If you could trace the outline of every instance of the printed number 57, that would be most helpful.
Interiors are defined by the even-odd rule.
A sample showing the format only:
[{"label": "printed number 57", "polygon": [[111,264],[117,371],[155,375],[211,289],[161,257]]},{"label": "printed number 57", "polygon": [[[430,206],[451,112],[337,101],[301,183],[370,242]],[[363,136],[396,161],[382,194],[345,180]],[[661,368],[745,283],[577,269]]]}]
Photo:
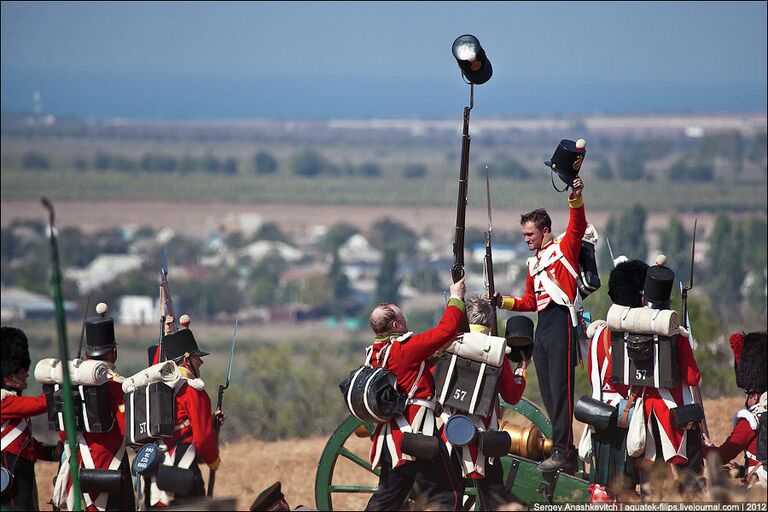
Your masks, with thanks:
[{"label": "printed number 57", "polygon": [[467,394],[467,391],[459,390],[461,389],[456,389],[453,397],[458,400],[463,401]]}]

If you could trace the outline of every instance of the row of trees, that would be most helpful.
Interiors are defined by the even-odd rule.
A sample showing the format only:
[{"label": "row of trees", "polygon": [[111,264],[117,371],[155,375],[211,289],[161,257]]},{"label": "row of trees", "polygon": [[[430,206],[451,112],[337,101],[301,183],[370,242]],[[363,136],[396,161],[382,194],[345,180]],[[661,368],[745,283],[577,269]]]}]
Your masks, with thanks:
[{"label": "row of trees", "polygon": [[[189,173],[196,172],[231,175],[247,171],[258,175],[269,175],[281,172],[309,178],[324,176],[346,176],[379,177],[384,175],[384,166],[373,160],[357,164],[330,160],[322,151],[308,147],[297,151],[281,161],[272,153],[263,149],[255,152],[248,161],[244,162],[234,157],[219,157],[210,152],[202,156],[178,156],[160,153],[146,153],[140,158],[98,151],[92,158],[75,157],[70,166],[79,170],[135,172],[139,171],[164,173],[171,172]],[[668,140],[628,140],[618,150],[614,164],[603,158],[594,161],[588,168],[600,180],[638,181],[648,179],[647,162],[670,156],[677,152],[681,154],[666,172],[670,181],[710,181],[715,178],[715,162],[724,162],[737,173],[741,170],[744,159],[758,163],[766,160],[766,133],[758,133],[749,142],[736,130],[705,135],[699,142],[680,146]],[[509,155],[499,155],[487,163],[493,170],[494,177],[504,179],[529,179],[539,174],[541,169],[531,170]],[[21,165],[26,169],[48,170],[54,167],[47,155],[39,151],[29,151],[22,155]],[[399,175],[409,179],[423,179],[428,173],[427,165],[416,162],[398,167]]]},{"label": "row of trees", "polygon": [[[723,328],[743,322],[753,324],[761,318],[765,323],[768,249],[768,227],[765,219],[758,217],[739,219],[733,218],[722,212],[717,215],[712,229],[705,240],[700,230],[697,234],[697,245],[705,241],[708,247],[704,260],[694,264],[696,295],[707,297],[717,321]],[[610,243],[614,256],[624,255],[649,262],[649,246],[645,235],[646,229],[647,212],[642,205],[634,205],[622,215],[610,217],[603,234],[604,241],[598,249],[599,269],[609,269],[613,266],[606,241]],[[667,255],[667,265],[674,270],[679,281],[687,283],[690,278],[691,247],[693,236],[692,230],[683,225],[677,215],[671,215],[666,227],[658,231],[658,252]]]}]

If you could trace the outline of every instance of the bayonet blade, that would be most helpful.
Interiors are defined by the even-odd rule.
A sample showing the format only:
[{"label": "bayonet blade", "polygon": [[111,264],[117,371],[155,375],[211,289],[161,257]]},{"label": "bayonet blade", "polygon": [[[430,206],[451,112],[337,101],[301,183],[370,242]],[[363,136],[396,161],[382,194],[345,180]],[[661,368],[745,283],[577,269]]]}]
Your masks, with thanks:
[{"label": "bayonet blade", "polygon": [[696,240],[697,222],[697,218],[695,218],[692,239],[691,260],[690,271],[689,284],[687,288],[689,290],[693,288],[694,282],[694,269],[695,247]]},{"label": "bayonet blade", "polygon": [[226,383],[224,387],[225,389],[229,387],[230,382],[231,372],[233,360],[233,356],[236,340],[237,327],[238,323],[238,319],[236,316],[234,323],[233,333],[230,350],[228,368],[227,372]]},{"label": "bayonet blade", "polygon": [[614,267],[615,269],[616,263],[615,265],[615,260],[611,245],[609,240],[606,236],[606,241],[611,259],[612,264]]},{"label": "bayonet blade", "polygon": [[489,170],[488,165],[485,166],[486,174],[486,179],[487,201],[488,223],[488,231],[490,235],[492,228],[491,204],[490,182],[489,177]]},{"label": "bayonet blade", "polygon": [[168,274],[168,267],[166,255],[164,245],[162,245],[160,251],[161,249],[161,258],[162,262],[161,265],[162,265],[161,269],[164,275],[167,276]]}]

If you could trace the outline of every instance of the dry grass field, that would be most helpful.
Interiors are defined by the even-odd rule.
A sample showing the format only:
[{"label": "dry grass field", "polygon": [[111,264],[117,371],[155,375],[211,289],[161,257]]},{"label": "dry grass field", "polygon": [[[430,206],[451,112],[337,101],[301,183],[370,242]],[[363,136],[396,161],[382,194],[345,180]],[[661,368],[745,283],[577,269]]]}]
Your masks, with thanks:
[{"label": "dry grass field", "polygon": [[[254,498],[263,490],[276,481],[280,481],[287,500],[292,508],[302,505],[315,507],[314,487],[317,465],[328,437],[287,440],[270,443],[254,440],[244,440],[224,446],[222,450],[222,465],[217,476],[216,495],[237,497],[237,509],[247,510]],[[743,405],[743,398],[736,396],[704,401],[710,436],[716,444],[721,444],[730,432],[732,415]],[[342,484],[375,485],[376,477],[346,460],[341,460],[334,471],[334,483]],[[47,502],[51,495],[50,484],[56,465],[42,462],[37,464],[37,479],[41,504]],[[346,510],[363,510],[369,495],[350,495],[338,499],[337,494],[334,498],[335,508]],[[370,444],[368,440],[352,437],[345,446],[366,459]],[[731,496],[735,499],[760,499],[760,490],[758,494],[753,493]],[[579,438],[583,424],[574,422],[575,438]],[[672,495],[666,499],[675,499]],[[207,475],[207,469],[202,472]]]}]

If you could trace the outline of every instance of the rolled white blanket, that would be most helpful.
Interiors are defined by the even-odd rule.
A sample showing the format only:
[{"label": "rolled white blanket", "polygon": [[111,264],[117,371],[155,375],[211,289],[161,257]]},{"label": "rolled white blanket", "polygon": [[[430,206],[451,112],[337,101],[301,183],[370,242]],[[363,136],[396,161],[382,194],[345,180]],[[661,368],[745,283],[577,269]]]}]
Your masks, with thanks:
[{"label": "rolled white blanket", "polygon": [[[104,361],[75,359],[69,362],[70,381],[72,385],[96,386],[102,385],[107,382],[109,378],[109,363]],[[42,384],[63,384],[63,366],[60,360],[53,358],[47,358],[39,361],[35,366],[34,375],[36,381]]]},{"label": "rolled white blanket", "polygon": [[145,369],[124,380],[122,387],[124,393],[129,393],[137,388],[146,386],[156,382],[161,382],[172,383],[176,381],[180,378],[180,372],[175,362],[171,361],[164,361],[166,362],[156,364]]},{"label": "rolled white blanket", "polygon": [[464,358],[494,366],[499,368],[504,361],[506,355],[510,350],[507,346],[505,338],[501,337],[487,335],[480,332],[465,333],[453,342],[446,351]]},{"label": "rolled white blanket", "polygon": [[109,379],[109,363],[104,361],[92,360],[83,360],[76,364],[78,360],[70,362],[70,372],[71,380],[73,385],[93,386],[97,386],[105,384]]},{"label": "rolled white blanket", "polygon": [[659,310],[646,307],[631,308],[614,304],[609,309],[606,320],[609,329],[614,332],[629,332],[639,334],[653,334],[665,336],[677,335],[679,331],[679,317],[677,312],[673,310]]},{"label": "rolled white blanket", "polygon": [[[37,382],[43,384],[52,384],[61,383],[61,371],[60,360],[53,358],[46,358],[39,361],[36,365],[34,371],[34,377]],[[57,373],[59,376],[58,382],[54,377]]]}]

